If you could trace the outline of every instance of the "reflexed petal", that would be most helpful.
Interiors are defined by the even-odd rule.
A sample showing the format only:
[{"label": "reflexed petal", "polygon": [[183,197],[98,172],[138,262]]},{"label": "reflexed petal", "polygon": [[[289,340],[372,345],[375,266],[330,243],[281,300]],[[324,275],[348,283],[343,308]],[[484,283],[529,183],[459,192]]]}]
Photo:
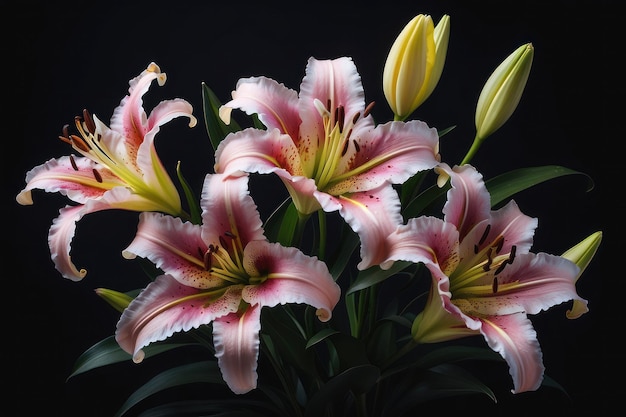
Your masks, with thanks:
[{"label": "reflexed petal", "polygon": [[514,386],[513,393],[518,393],[537,390],[543,381],[544,368],[541,349],[531,322],[524,313],[501,316],[493,316],[483,320],[481,331],[491,349],[499,353],[507,362]]},{"label": "reflexed petal", "polygon": [[[17,196],[18,203],[25,205],[32,205],[31,189],[41,189],[47,192],[58,192],[72,200],[78,203],[84,203],[90,199],[101,197],[107,190],[119,185],[126,185],[121,180],[112,174],[109,170],[87,158],[81,157],[74,157],[74,166],[69,156],[65,156],[57,159],[51,159],[45,163],[34,168],[26,173],[26,186]],[[93,169],[97,169],[102,182],[98,181],[94,175]]]},{"label": "reflexed petal", "polygon": [[257,387],[257,365],[259,349],[260,316],[261,306],[249,306],[243,313],[238,314],[234,312],[216,319],[213,324],[213,337],[218,363],[224,380],[235,394],[243,394]]},{"label": "reflexed petal", "polygon": [[389,248],[386,241],[387,236],[395,230],[403,221],[400,211],[400,202],[397,193],[390,184],[386,183],[376,189],[365,192],[336,197],[321,193],[317,194],[324,211],[333,211],[336,204],[340,205],[339,213],[355,232],[359,235],[361,246],[360,250],[361,262],[356,266],[361,270],[380,263],[388,259],[388,252]]},{"label": "reflexed petal", "polygon": [[204,292],[195,288],[183,285],[169,275],[163,275],[158,277],[143,290],[129,305],[120,318],[115,335],[117,341],[122,349],[133,355],[134,362],[141,362],[144,357],[142,348],[154,342],[163,340],[171,336],[176,332],[189,330],[211,322],[215,319],[237,311],[240,301],[240,287],[232,286],[225,291],[213,292]]},{"label": "reflexed petal", "polygon": [[240,175],[245,172],[255,172],[263,174],[275,172],[284,169],[291,175],[302,175],[298,151],[290,136],[282,134],[277,129],[263,130],[249,128],[227,136],[219,145],[216,151],[214,172],[231,176]]},{"label": "reflexed petal", "polygon": [[271,79],[264,77],[253,77],[245,79],[240,79],[237,83],[236,90],[232,92],[232,100],[226,103],[222,107],[238,108],[249,114],[258,114],[259,120],[270,130],[277,128],[282,133],[289,135],[297,146],[300,118],[298,111],[298,95],[296,91],[288,88]]},{"label": "reflexed petal", "polygon": [[458,239],[458,232],[452,224],[445,222],[438,218],[425,216],[417,218],[409,219],[406,225],[401,225],[388,237],[389,253],[389,259],[436,265],[447,275],[454,271],[459,262],[458,251],[459,244]]},{"label": "reflexed petal", "polygon": [[443,171],[450,176],[451,182],[451,188],[447,194],[447,201],[443,209],[446,221],[455,225],[459,231],[460,235],[460,240],[463,241],[465,237],[472,228],[481,221],[490,218],[490,196],[484,184],[482,175],[473,167],[469,165],[459,166],[455,166],[453,170],[447,165],[442,163],[437,169]]},{"label": "reflexed petal", "polygon": [[201,227],[161,213],[151,213],[145,212],[140,214],[140,219],[136,236],[130,244],[123,252],[123,256],[129,260],[137,256],[149,259],[159,268],[183,284],[194,288],[203,289],[212,288],[223,285],[222,280],[211,275],[204,265],[204,254],[207,250],[207,244],[201,239]]},{"label": "reflexed petal", "polygon": [[256,205],[248,191],[248,176],[227,179],[224,175],[214,174],[206,176],[202,191],[201,201],[203,226],[201,230],[203,240],[208,244],[214,242],[219,242],[219,236],[229,232],[238,237],[244,247],[249,242],[253,240],[265,240],[261,219]]},{"label": "reflexed petal", "polygon": [[332,315],[332,311],[340,298],[340,289],[331,276],[325,263],[314,257],[307,256],[295,247],[284,247],[278,244],[259,241],[248,243],[244,252],[244,266],[251,277],[268,277],[265,281],[258,285],[247,285],[242,292],[242,297],[248,304],[272,307],[279,304],[294,303],[303,303],[317,308],[317,317],[322,321],[328,321]]},{"label": "reflexed petal", "polygon": [[60,210],[60,214],[53,222],[48,234],[48,242],[52,260],[56,268],[64,277],[74,281],[78,281],[85,277],[87,273],[86,269],[77,269],[70,257],[71,243],[75,233],[76,223],[85,214],[85,206],[67,206]]}]

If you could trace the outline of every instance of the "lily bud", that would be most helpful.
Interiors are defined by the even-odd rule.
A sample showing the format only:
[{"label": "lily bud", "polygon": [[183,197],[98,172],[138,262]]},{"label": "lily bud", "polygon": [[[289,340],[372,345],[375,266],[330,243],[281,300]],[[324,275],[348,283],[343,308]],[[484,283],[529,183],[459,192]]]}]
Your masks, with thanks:
[{"label": "lily bud", "polygon": [[504,60],[493,72],[485,84],[480,94],[477,104],[475,116],[476,135],[471,148],[460,165],[468,163],[476,152],[484,140],[502,126],[510,117],[518,105],[529,76],[534,54],[534,49],[532,43],[527,43],[519,47]]},{"label": "lily bud", "polygon": [[[602,239],[602,232],[598,231],[590,235],[579,243],[562,254],[562,257],[567,259],[575,263],[580,268],[580,272],[576,278],[576,282],[591,261],[595,254],[599,246]],[[581,302],[578,300],[574,300],[572,308],[566,312],[566,316],[571,319],[577,318],[588,311],[586,304]]]},{"label": "lily bud", "polygon": [[404,28],[394,42],[387,57],[383,72],[383,92],[397,120],[404,120],[429,97],[439,80],[443,69],[447,52],[450,28],[450,18],[445,14],[435,28],[431,16],[420,14],[412,19]]},{"label": "lily bud", "polygon": [[114,290],[103,288],[97,288],[95,291],[98,296],[99,296],[119,312],[123,312],[133,299],[133,298],[126,294]]}]

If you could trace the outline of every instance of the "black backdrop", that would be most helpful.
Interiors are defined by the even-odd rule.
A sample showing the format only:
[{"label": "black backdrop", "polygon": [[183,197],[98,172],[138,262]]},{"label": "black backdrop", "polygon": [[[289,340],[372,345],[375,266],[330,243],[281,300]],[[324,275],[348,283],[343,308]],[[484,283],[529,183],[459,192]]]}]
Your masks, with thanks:
[{"label": "black backdrop", "polygon": [[147,109],[164,98],[183,97],[190,101],[201,123],[190,131],[182,118],[167,125],[157,137],[156,145],[169,167],[181,159],[187,166],[187,175],[197,188],[214,161],[201,119],[201,82],[205,82],[225,101],[241,76],[266,75],[298,90],[307,58],[352,57],[362,75],[367,101],[376,101],[375,116],[380,121],[391,117],[381,90],[381,73],[388,49],[400,29],[417,13],[431,14],[436,22],[445,12],[451,16],[451,36],[447,62],[439,86],[415,116],[436,127],[457,126],[442,142],[442,153],[447,161],[459,161],[471,143],[475,102],[485,80],[498,63],[523,42],[534,42],[534,66],[521,104],[508,123],[485,143],[473,162],[487,178],[521,166],[556,164],[582,171],[592,176],[597,186],[588,193],[579,177],[558,179],[523,192],[516,198],[525,214],[540,217],[533,250],[558,254],[597,229],[605,232],[604,244],[579,285],[579,293],[589,300],[591,312],[574,322],[565,319],[561,306],[534,318],[549,375],[568,389],[570,399],[548,388],[514,397],[506,394],[510,381],[504,373],[499,404],[479,396],[432,403],[452,411],[472,406],[481,413],[532,414],[548,406],[568,413],[601,411],[611,403],[612,391],[624,383],[607,382],[608,375],[620,376],[621,362],[615,330],[618,322],[609,311],[617,279],[620,258],[609,254],[620,231],[624,205],[618,197],[607,198],[615,176],[619,143],[624,139],[614,101],[621,98],[612,63],[619,32],[616,7],[609,1],[521,1],[506,6],[496,1],[388,1],[369,6],[362,2],[267,3],[229,2],[219,5],[187,1],[120,2],[74,2],[2,4],[3,81],[5,104],[3,131],[5,137],[4,212],[8,222],[2,235],[5,294],[4,364],[9,372],[3,374],[15,415],[29,415],[44,408],[54,415],[109,416],[152,370],[149,365],[126,364],[102,369],[65,381],[73,362],[85,349],[113,332],[118,315],[92,292],[101,285],[127,291],[140,281],[118,253],[132,239],[136,216],[129,213],[92,214],[79,223],[73,256],[91,271],[82,283],[65,281],[51,266],[46,241],[48,227],[66,201],[57,195],[34,192],[35,206],[21,207],[13,199],[23,186],[25,171],[51,158],[66,154],[68,149],[57,137],[63,124],[69,123],[86,107],[106,122],[127,90],[128,81],[154,60],[169,77],[164,88],[152,88],[146,97]]}]

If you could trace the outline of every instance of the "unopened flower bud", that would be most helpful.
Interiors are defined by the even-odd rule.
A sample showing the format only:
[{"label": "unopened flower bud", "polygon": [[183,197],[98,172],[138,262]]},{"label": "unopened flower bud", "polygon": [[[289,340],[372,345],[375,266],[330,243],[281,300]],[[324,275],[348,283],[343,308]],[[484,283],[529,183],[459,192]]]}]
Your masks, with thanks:
[{"label": "unopened flower bud", "polygon": [[[576,282],[591,261],[595,254],[599,246],[602,239],[602,232],[598,231],[590,235],[579,243],[562,254],[562,257],[574,262],[580,269],[579,273],[576,279]],[[586,304],[575,299],[573,302],[572,308],[566,312],[566,316],[571,319],[577,318],[588,311]]]},{"label": "unopened flower bud", "polygon": [[103,288],[97,288],[95,291],[98,296],[99,296],[119,312],[123,312],[133,299],[133,298],[126,294],[114,290]]},{"label": "unopened flower bud", "polygon": [[420,14],[412,19],[404,28],[394,42],[387,57],[383,72],[383,89],[386,99],[394,113],[395,120],[404,120],[420,105],[428,98],[439,81],[445,61],[447,51],[450,27],[448,15],[444,15],[435,28],[431,16]]}]

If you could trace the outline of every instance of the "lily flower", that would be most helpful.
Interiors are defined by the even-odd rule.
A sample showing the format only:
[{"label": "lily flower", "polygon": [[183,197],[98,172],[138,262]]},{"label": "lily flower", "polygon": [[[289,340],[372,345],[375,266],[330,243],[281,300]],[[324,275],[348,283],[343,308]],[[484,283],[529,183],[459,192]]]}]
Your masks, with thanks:
[{"label": "lily flower", "polygon": [[305,303],[317,308],[317,317],[323,322],[328,321],[340,297],[340,289],[322,261],[306,255],[296,248],[283,246],[266,240],[259,213],[248,191],[248,176],[228,179],[218,174],[208,174],[205,180],[201,196],[202,225],[196,225],[165,214],[146,212],[140,214],[140,220],[136,236],[123,253],[125,258],[146,257],[165,272],[147,286],[129,305],[122,315],[117,325],[116,338],[121,348],[133,355],[134,362],[141,362],[144,357],[143,347],[179,332],[212,323],[215,354],[224,379],[233,392],[241,394],[256,388],[261,308],[288,303]]},{"label": "lily flower", "polygon": [[489,347],[500,354],[508,364],[516,393],[535,390],[541,385],[544,369],[541,349],[531,322],[528,316],[569,300],[587,304],[576,292],[575,285],[580,270],[575,263],[561,256],[530,252],[537,219],[524,215],[513,200],[495,212],[490,209],[490,196],[479,173],[470,164],[452,169],[444,163],[435,169],[445,171],[452,181],[443,210],[444,220],[433,217],[413,218],[389,236],[391,259],[423,263],[431,273],[432,287],[424,311],[419,314],[412,326],[413,340],[422,343],[438,342],[479,334],[484,337]]},{"label": "lily flower", "polygon": [[432,17],[428,15],[418,14],[405,26],[394,42],[387,57],[383,71],[383,91],[389,105],[394,113],[395,120],[404,120],[414,111],[430,96],[440,79],[443,69],[447,53],[450,29],[450,19],[449,15],[444,15],[438,24],[434,27]]},{"label": "lily flower", "polygon": [[431,169],[439,162],[437,130],[418,120],[406,122],[394,121],[376,126],[370,113],[371,105],[365,106],[363,86],[355,65],[350,58],[343,57],[332,60],[309,59],[299,93],[269,78],[259,77],[240,79],[230,101],[220,108],[220,117],[229,124],[232,108],[238,108],[249,114],[257,114],[268,130],[250,128],[228,135],[217,148],[215,171],[230,176],[254,172],[263,174],[274,173],[279,176],[287,188],[297,210],[304,217],[320,209],[329,212],[337,211],[359,236],[361,241],[361,261],[357,268],[363,269],[379,263],[385,256],[384,246],[379,243],[402,222],[399,197],[391,185],[402,183],[419,171]]},{"label": "lily flower", "polygon": [[136,211],[157,211],[178,215],[183,215],[179,193],[156,153],[154,139],[161,126],[174,118],[184,116],[189,118],[191,128],[198,122],[192,114],[192,106],[183,99],[165,100],[158,104],[147,117],[141,99],[155,79],[161,87],[166,82],[166,76],[155,63],[151,63],[141,74],[129,81],[129,94],[122,99],[120,105],[114,110],[109,127],[85,110],[82,117],[75,117],[75,125],[80,135],[70,134],[66,126],[60,139],[68,143],[81,157],[71,155],[49,160],[26,173],[26,186],[16,197],[17,202],[23,205],[33,205],[32,189],[41,189],[47,192],[58,192],[79,204],[62,208],[58,217],[53,221],[48,238],[51,256],[57,270],[66,278],[76,281],[81,280],[88,271],[76,267],[70,257],[71,242],[75,233],[76,223],[86,214],[108,209],[120,209]]}]

